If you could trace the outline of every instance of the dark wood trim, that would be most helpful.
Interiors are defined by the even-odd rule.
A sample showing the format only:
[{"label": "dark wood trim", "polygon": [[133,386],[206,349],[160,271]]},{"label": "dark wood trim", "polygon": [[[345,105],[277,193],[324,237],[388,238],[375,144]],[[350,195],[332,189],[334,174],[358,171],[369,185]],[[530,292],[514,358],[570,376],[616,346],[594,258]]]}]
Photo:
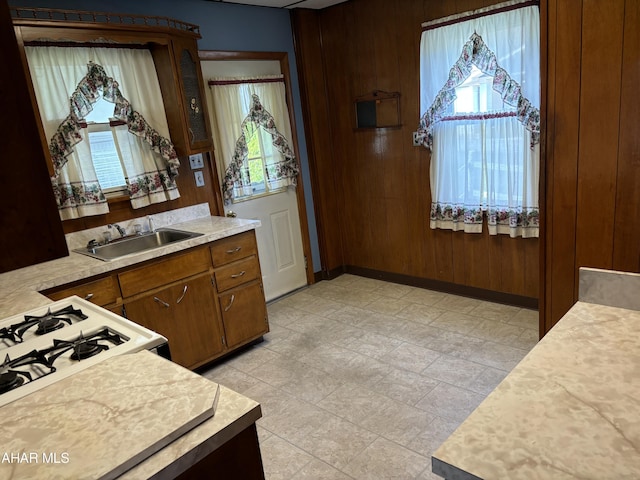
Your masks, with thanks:
[{"label": "dark wood trim", "polygon": [[505,293],[436,280],[393,273],[348,265],[343,268],[345,268],[345,273],[406,285],[438,291],[455,295],[469,297],[492,302],[532,309],[538,309],[538,299],[519,295]]},{"label": "dark wood trim", "polygon": [[[288,106],[292,136],[293,147],[296,158],[301,159],[300,154],[296,124],[295,120],[290,71],[287,52],[252,52],[230,51],[198,51],[200,61],[218,61],[233,60],[238,61],[257,60],[259,61],[272,60],[280,62],[280,70],[284,78],[285,85],[286,99]],[[302,172],[300,171],[297,178],[296,194],[301,231],[303,248],[303,255],[305,256],[307,263],[306,275],[308,284],[313,284],[315,281],[310,240],[308,220],[303,184]]]},{"label": "dark wood trim", "polygon": [[552,200],[547,186],[547,143],[548,127],[553,128],[553,123],[547,115],[548,109],[547,95],[550,91],[550,86],[548,81],[550,68],[549,63],[549,9],[548,0],[540,0],[540,69],[541,91],[540,113],[541,121],[539,183],[539,207],[540,211],[539,252],[539,291],[538,295],[539,313],[539,338],[543,337],[546,332],[545,324],[548,310],[547,303],[546,277],[547,273],[547,248],[551,245],[546,241],[549,224],[547,220],[547,203]]},{"label": "dark wood trim", "polygon": [[331,280],[347,272],[345,266],[341,266],[335,268],[331,270],[327,270],[319,271],[314,274],[316,283],[322,280]]}]

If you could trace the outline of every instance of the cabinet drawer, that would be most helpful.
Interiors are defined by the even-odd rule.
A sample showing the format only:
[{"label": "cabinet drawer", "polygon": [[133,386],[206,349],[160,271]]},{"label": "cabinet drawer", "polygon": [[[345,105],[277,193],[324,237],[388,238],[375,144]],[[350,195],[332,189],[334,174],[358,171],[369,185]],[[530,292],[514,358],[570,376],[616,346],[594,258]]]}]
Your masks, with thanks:
[{"label": "cabinet drawer", "polygon": [[72,295],[76,295],[92,302],[99,306],[103,306],[115,303],[120,296],[120,290],[115,276],[110,276],[74,286],[58,290],[43,292],[49,299],[58,300],[68,297]]},{"label": "cabinet drawer", "polygon": [[254,230],[246,232],[216,241],[211,248],[211,256],[214,267],[221,266],[242,258],[253,255],[257,255],[257,248]]},{"label": "cabinet drawer", "polygon": [[259,262],[257,256],[252,256],[229,265],[220,268],[215,271],[215,281],[218,292],[221,292],[258,278],[260,274]]},{"label": "cabinet drawer", "polygon": [[187,253],[173,256],[160,260],[156,263],[124,272],[118,275],[122,291],[123,297],[129,297],[145,291],[160,287],[181,279],[207,271],[210,266],[210,260],[208,252],[206,248],[203,248]]}]

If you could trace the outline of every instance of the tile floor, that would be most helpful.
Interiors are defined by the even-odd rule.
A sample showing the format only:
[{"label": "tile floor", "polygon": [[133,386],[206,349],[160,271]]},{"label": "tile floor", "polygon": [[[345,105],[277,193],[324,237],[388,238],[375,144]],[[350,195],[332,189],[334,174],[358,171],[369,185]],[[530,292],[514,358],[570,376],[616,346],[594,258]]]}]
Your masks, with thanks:
[{"label": "tile floor", "polygon": [[265,473],[268,480],[329,479],[442,479],[431,473],[431,454],[523,357],[537,341],[538,316],[536,311],[492,303],[350,275],[343,275],[331,281],[323,281],[269,305],[270,332],[263,342],[207,371],[203,375],[261,403],[264,417],[257,422]]}]

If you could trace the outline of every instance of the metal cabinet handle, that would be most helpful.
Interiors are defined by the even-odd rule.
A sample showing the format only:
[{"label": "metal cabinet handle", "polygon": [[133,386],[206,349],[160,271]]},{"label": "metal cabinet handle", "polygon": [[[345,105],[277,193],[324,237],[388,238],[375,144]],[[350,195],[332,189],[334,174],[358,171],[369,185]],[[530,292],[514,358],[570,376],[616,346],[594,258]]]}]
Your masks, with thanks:
[{"label": "metal cabinet handle", "polygon": [[191,144],[195,143],[195,135],[192,129],[190,127],[188,130],[191,136]]},{"label": "metal cabinet handle", "polygon": [[246,274],[246,271],[241,271],[241,272],[237,274],[233,274],[232,273],[231,278],[237,278],[241,277]]},{"label": "metal cabinet handle", "polygon": [[183,299],[184,298],[187,291],[188,287],[189,286],[185,285],[183,291],[181,295],[176,302],[176,303],[180,303]]},{"label": "metal cabinet handle", "polygon": [[94,294],[92,293],[87,294],[84,298],[84,300],[91,300],[92,297],[93,299]]},{"label": "metal cabinet handle", "polygon": [[159,303],[165,307],[170,307],[170,305],[166,302],[165,302],[157,297],[154,296],[153,299],[155,301],[158,303]]},{"label": "metal cabinet handle", "polygon": [[229,304],[225,307],[224,311],[226,312],[230,309],[233,304],[235,299],[235,295],[233,294],[232,293],[231,298]]},{"label": "metal cabinet handle", "polygon": [[236,253],[240,251],[242,247],[240,246],[238,246],[233,249],[229,250],[226,251],[227,254],[231,254]]}]

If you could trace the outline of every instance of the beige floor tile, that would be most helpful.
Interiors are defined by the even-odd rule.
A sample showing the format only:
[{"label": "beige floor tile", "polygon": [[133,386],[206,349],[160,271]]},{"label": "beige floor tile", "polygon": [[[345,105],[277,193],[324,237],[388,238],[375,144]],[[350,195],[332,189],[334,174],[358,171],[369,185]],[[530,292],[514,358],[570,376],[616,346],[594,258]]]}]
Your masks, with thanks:
[{"label": "beige floor tile", "polygon": [[438,358],[440,357],[441,353],[427,348],[404,342],[385,356],[385,361],[391,365],[398,368],[418,373],[422,371]]},{"label": "beige floor tile", "polygon": [[508,345],[512,345],[526,329],[499,321],[484,319],[467,334],[480,338]]},{"label": "beige floor tile", "polygon": [[522,359],[526,355],[527,351],[519,348],[515,348],[507,345],[500,344],[493,342],[487,341],[483,344],[478,346],[471,354],[468,359],[484,365],[507,371],[511,371]]},{"label": "beige floor tile", "polygon": [[411,405],[415,405],[427,393],[438,385],[438,381],[413,372],[402,369],[394,368],[389,374],[377,383],[375,391],[395,400]]},{"label": "beige floor tile", "polygon": [[228,359],[226,364],[246,373],[250,373],[255,369],[259,368],[264,365],[267,361],[280,357],[277,353],[258,344],[253,346],[242,352]]},{"label": "beige floor tile", "polygon": [[493,391],[497,386],[506,376],[508,372],[490,367],[486,367],[478,376],[465,386],[467,389],[483,395],[487,395]]},{"label": "beige floor tile", "polygon": [[263,416],[257,423],[266,476],[270,479],[413,479],[432,480],[440,478],[431,473],[430,455],[453,430],[495,387],[537,341],[537,312],[511,307],[350,275],[342,275],[334,280],[317,284],[271,303],[268,307],[271,329],[263,341],[202,374],[261,403]]},{"label": "beige floor tile", "polygon": [[435,415],[451,420],[462,421],[481,403],[485,396],[465,389],[444,383],[440,383],[415,405],[415,406]]},{"label": "beige floor tile", "polygon": [[382,479],[393,480],[406,480],[415,478],[430,465],[430,459],[401,446],[384,438],[379,438],[353,460],[349,464],[344,470],[348,474],[359,480],[378,480]]},{"label": "beige floor tile", "polygon": [[385,314],[394,315],[410,305],[407,301],[400,299],[382,298],[378,295],[377,299],[366,305],[366,309],[375,312]]},{"label": "beige floor tile", "polygon": [[289,480],[295,478],[298,471],[313,460],[312,456],[275,435],[273,435],[265,440],[260,442],[260,447],[262,455],[265,478],[269,480]]},{"label": "beige floor tile", "polygon": [[468,335],[482,323],[482,319],[461,312],[447,311],[430,323],[430,326],[445,330]]},{"label": "beige floor tile", "polygon": [[425,289],[416,288],[403,297],[404,299],[418,304],[429,305],[433,305],[445,298],[446,294],[444,293],[434,291]]},{"label": "beige floor tile", "polygon": [[352,477],[349,476],[324,462],[314,458],[299,471],[295,474],[295,480],[352,480]]},{"label": "beige floor tile", "polygon": [[527,351],[531,350],[539,341],[539,334],[538,330],[528,329],[524,329],[520,336],[512,342],[511,346],[523,349]]},{"label": "beige floor tile", "polygon": [[525,309],[523,308],[513,317],[508,320],[510,324],[538,331],[539,329],[539,313],[537,310]]},{"label": "beige floor tile", "polygon": [[294,332],[286,338],[272,344],[267,342],[264,347],[285,357],[296,359],[303,356],[322,345],[323,343],[320,339],[299,333]]},{"label": "beige floor tile", "polygon": [[522,309],[518,307],[484,301],[480,301],[479,305],[469,312],[472,315],[491,320],[507,322],[515,316]]},{"label": "beige floor tile", "polygon": [[401,340],[390,338],[386,336],[360,329],[354,335],[346,335],[334,342],[335,344],[369,357],[376,358],[385,358],[387,354],[403,343]]},{"label": "beige floor tile", "polygon": [[476,350],[482,346],[486,342],[485,340],[449,331],[442,331],[441,335],[426,344],[425,347],[438,352],[461,358],[468,358],[472,356]]},{"label": "beige floor tile", "polygon": [[424,324],[429,324],[447,311],[446,310],[429,305],[424,305],[416,303],[411,303],[395,315],[398,317]]},{"label": "beige floor tile", "polygon": [[458,386],[466,389],[487,367],[467,360],[446,355],[442,355],[421,372],[425,376],[453,385]]},{"label": "beige floor tile", "polygon": [[415,289],[415,287],[399,284],[387,282],[384,282],[374,290],[374,294],[375,293],[382,296],[392,298],[399,299],[407,295]]},{"label": "beige floor tile", "polygon": [[239,393],[243,393],[250,388],[259,383],[258,379],[233,367],[228,364],[222,364],[203,373],[204,377],[215,382],[223,385]]},{"label": "beige floor tile", "polygon": [[460,425],[460,421],[448,419],[438,416],[436,416],[425,429],[412,440],[407,447],[423,455],[430,457],[439,447],[453,432]]},{"label": "beige floor tile", "polygon": [[349,306],[343,306],[342,308],[327,315],[327,318],[348,324],[355,327],[364,327],[368,325],[371,317],[371,312],[357,307]]}]

